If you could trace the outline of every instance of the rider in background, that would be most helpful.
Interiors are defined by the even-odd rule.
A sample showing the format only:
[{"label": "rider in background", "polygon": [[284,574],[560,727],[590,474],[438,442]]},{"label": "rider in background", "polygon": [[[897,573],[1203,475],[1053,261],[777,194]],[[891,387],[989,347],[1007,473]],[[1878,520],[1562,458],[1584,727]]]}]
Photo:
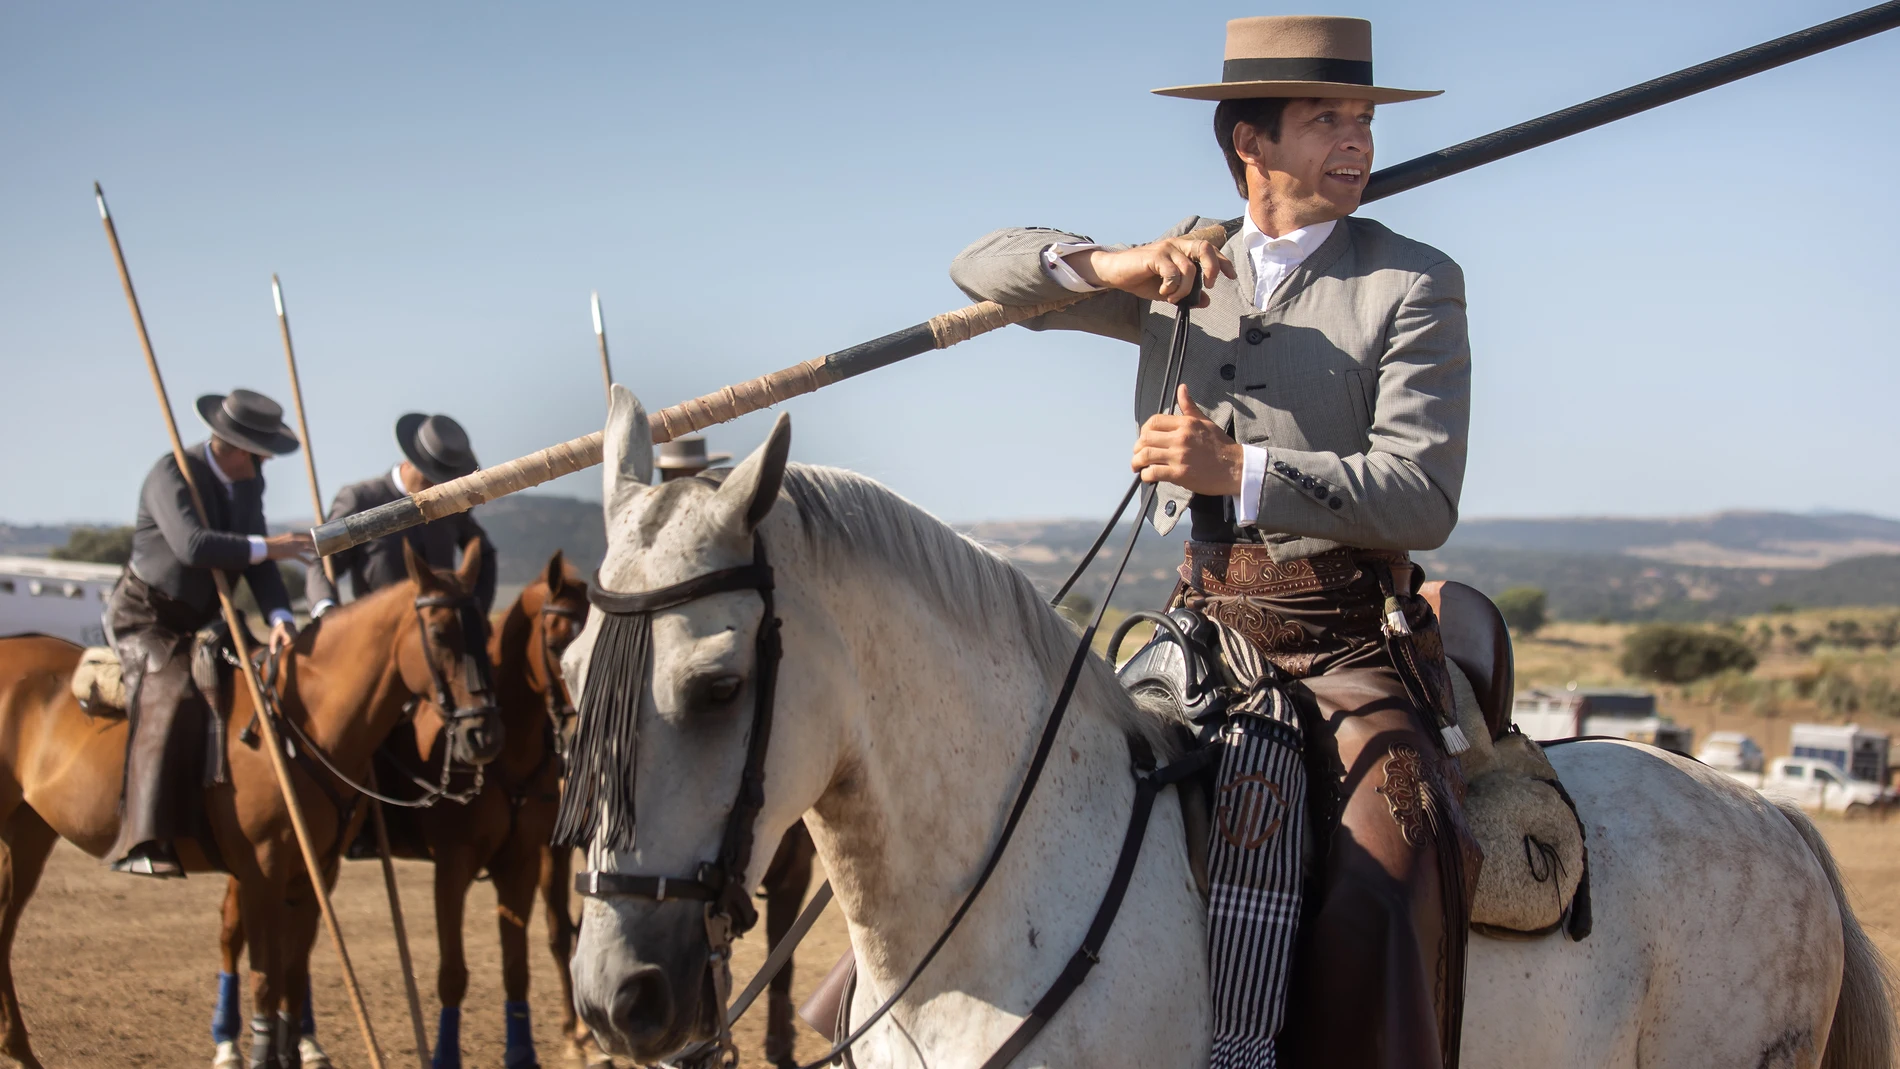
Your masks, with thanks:
[{"label": "rider in background", "polygon": [[[956,257],[951,276],[970,297],[1021,307],[1090,291],[1101,295],[1024,324],[1032,329],[1079,329],[1141,345],[1132,469],[1159,488],[1152,520],[1162,533],[1189,517],[1192,531],[1182,572],[1188,604],[1241,634],[1286,677],[1305,726],[1319,835],[1279,1048],[1285,1065],[1416,1068],[1454,1063],[1462,1002],[1462,950],[1478,859],[1461,817],[1462,784],[1441,732],[1450,696],[1430,609],[1414,594],[1423,577],[1406,553],[1441,546],[1454,526],[1466,459],[1470,364],[1462,270],[1446,254],[1354,215],[1372,171],[1375,107],[1436,94],[1376,87],[1372,77],[1370,24],[1356,19],[1299,16],[1230,21],[1222,81],[1155,91],[1163,95],[1215,101],[1214,134],[1247,210],[1221,246],[1183,236],[1218,221],[1190,216],[1157,242],[1113,247],[1055,229],[1017,228],[991,232]],[[1194,313],[1177,395],[1161,397],[1176,303],[1191,293],[1197,271],[1206,288]],[[1381,629],[1396,605],[1417,640],[1398,664]]]}]

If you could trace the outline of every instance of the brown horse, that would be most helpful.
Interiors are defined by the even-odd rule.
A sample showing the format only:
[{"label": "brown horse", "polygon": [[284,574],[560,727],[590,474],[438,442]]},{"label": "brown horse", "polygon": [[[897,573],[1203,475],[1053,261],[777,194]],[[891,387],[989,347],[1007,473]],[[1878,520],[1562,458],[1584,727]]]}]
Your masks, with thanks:
[{"label": "brown horse", "polygon": [[[69,680],[82,652],[73,644],[41,635],[0,639],[0,1028],[0,1052],[36,1068],[15,990],[9,960],[18,921],[57,838],[62,837],[101,858],[117,836],[127,722],[88,715],[70,695]],[[282,661],[275,690],[279,711],[346,776],[368,777],[373,749],[394,727],[413,698],[442,688],[461,709],[480,709],[461,669],[468,655],[458,605],[466,601],[480,557],[472,552],[460,573],[438,575],[408,559],[409,579],[332,614],[303,632]],[[246,742],[253,709],[247,690],[238,684],[218,714],[225,724],[227,777],[204,791],[203,808],[216,861],[235,878],[244,928],[258,934],[249,947],[254,1008],[264,1027],[254,1032],[253,1064],[294,1066],[298,1057],[294,1024],[306,994],[309,956],[320,916],[269,755]],[[363,808],[332,801],[338,797],[332,774],[315,772],[307,757],[289,766],[327,886],[334,880],[339,846],[362,818]],[[198,840],[177,843],[186,871],[207,872],[219,867]],[[469,737],[495,734],[491,715],[462,721]]]},{"label": "brown horse", "polygon": [[[503,1065],[513,1069],[537,1064],[526,1006],[530,983],[526,925],[539,887],[546,905],[548,937],[562,991],[564,1043],[571,1058],[585,1058],[590,1041],[573,1010],[568,963],[576,930],[568,910],[569,853],[548,847],[560,791],[560,740],[572,710],[559,670],[560,655],[583,627],[587,611],[586,584],[556,551],[539,579],[524,589],[494,630],[488,644],[506,747],[485,769],[480,791],[415,811],[402,818],[434,865],[434,893],[439,951],[437,993],[441,1006],[433,1062],[435,1069],[460,1066],[459,1015],[469,981],[462,932],[468,886],[486,869],[495,887],[502,954],[507,1044]],[[416,777],[433,782],[441,775],[443,757],[437,744],[444,722],[433,703],[423,703],[414,718],[415,750],[425,764]],[[229,974],[245,941],[232,887],[223,910],[223,956]],[[306,1055],[317,1056],[321,1048],[306,1047]]]}]

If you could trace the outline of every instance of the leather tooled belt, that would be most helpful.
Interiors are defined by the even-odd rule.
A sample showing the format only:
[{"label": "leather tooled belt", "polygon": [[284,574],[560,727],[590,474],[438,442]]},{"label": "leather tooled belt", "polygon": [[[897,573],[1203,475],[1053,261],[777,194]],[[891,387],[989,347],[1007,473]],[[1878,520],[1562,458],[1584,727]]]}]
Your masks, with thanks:
[{"label": "leather tooled belt", "polygon": [[1188,541],[1184,548],[1185,559],[1179,570],[1181,580],[1196,591],[1212,595],[1272,598],[1338,589],[1351,584],[1359,575],[1359,561],[1377,560],[1389,565],[1410,563],[1408,555],[1402,551],[1339,549],[1304,558],[1275,562],[1265,545],[1239,543],[1219,543]]}]

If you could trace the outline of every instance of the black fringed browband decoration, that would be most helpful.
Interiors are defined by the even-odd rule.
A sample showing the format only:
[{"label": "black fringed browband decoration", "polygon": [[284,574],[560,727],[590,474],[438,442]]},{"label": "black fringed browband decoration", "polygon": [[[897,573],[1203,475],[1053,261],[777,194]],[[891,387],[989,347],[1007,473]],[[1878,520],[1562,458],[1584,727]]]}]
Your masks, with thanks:
[{"label": "black fringed browband decoration", "polygon": [[[721,570],[651,591],[624,593],[603,589],[597,572],[589,586],[589,601],[603,613],[580,703],[577,726],[568,757],[566,779],[553,836],[554,844],[586,848],[598,841],[608,850],[627,851],[634,847],[636,742],[639,708],[651,676],[651,614],[715,594],[745,590],[758,591],[769,600],[774,578],[759,546],[752,564]],[[761,636],[775,627],[769,613],[761,625]]]}]

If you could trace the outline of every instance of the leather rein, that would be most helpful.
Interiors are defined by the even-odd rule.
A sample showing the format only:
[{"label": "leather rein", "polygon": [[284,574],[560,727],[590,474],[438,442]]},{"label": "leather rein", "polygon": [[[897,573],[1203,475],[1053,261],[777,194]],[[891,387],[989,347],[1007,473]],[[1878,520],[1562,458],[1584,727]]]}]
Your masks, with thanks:
[{"label": "leather rein", "polygon": [[[737,1064],[726,1001],[730,986],[730,944],[757,920],[743,883],[753,843],[752,825],[763,804],[764,764],[772,720],[772,703],[781,645],[763,542],[755,537],[754,564],[716,572],[652,591],[622,594],[600,588],[597,574],[588,592],[591,604],[615,616],[656,612],[721,592],[757,589],[766,603],[759,634],[758,678],[752,730],[738,796],[727,822],[718,859],[689,877],[633,875],[594,870],[575,874],[575,891],[592,897],[631,896],[663,901],[671,897],[704,901],[720,1024],[717,1040],[686,1049],[679,1062],[690,1065],[709,1052],[723,1065]],[[892,993],[821,1058],[798,1069],[818,1069],[841,1059],[849,1062],[851,1048],[908,993],[966,917],[1002,859],[1044,771],[1110,599],[1124,572],[1156,494],[1156,485],[1136,478],[1086,555],[1056,596],[1058,601],[1088,567],[1138,493],[1141,502],[1136,521],[1091,622],[1082,633],[1003,828],[968,892],[935,941]],[[1205,768],[1215,754],[1205,747],[1159,769],[1148,741],[1131,735],[1128,742],[1136,788],[1129,821],[1112,878],[1079,948],[1015,1030],[982,1065],[982,1069],[1004,1069],[1038,1035],[1094,968],[1132,879],[1156,796],[1160,791]],[[1185,356],[1189,310],[1201,293],[1197,271],[1187,297],[1177,305],[1160,410],[1168,411]],[[766,967],[775,971],[791,958],[787,947],[788,952]],[[809,906],[798,924],[808,927],[816,912]]]},{"label": "leather rein", "polygon": [[[414,799],[397,798],[360,783],[338,768],[333,759],[293,719],[282,713],[278,688],[280,659],[277,653],[266,650],[262,686],[268,714],[282,731],[287,755],[298,760],[307,755],[353,792],[387,805],[405,808],[428,808],[444,800],[464,805],[481,793],[485,782],[484,765],[473,765],[473,784],[464,792],[450,790],[455,763],[449,739],[444,740],[445,751],[440,781],[432,784],[404,768],[400,771],[425,793]],[[460,659],[471,691],[480,697],[493,698],[491,675],[480,639],[486,628],[474,599],[441,594],[418,595],[413,604],[419,638],[430,675],[434,703],[442,713],[446,729],[466,720],[493,714],[493,702],[461,710],[436,655],[422,613],[425,608],[455,609],[462,625],[464,644],[470,651]],[[412,701],[405,706],[406,718],[412,718],[416,703]]]}]

